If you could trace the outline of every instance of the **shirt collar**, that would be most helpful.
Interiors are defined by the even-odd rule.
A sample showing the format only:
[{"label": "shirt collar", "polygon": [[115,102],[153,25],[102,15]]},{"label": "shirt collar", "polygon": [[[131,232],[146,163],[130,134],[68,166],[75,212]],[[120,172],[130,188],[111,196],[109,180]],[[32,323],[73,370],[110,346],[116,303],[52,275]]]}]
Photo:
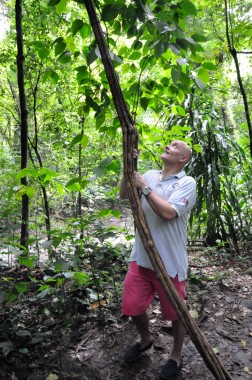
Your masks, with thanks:
[{"label": "shirt collar", "polygon": [[[180,171],[180,172],[174,175],[175,174],[170,175],[166,178],[163,180],[161,181],[165,181],[170,179],[175,178],[179,179],[185,176],[186,175],[185,171]],[[161,177],[163,173],[163,172],[161,169],[160,174]]]}]

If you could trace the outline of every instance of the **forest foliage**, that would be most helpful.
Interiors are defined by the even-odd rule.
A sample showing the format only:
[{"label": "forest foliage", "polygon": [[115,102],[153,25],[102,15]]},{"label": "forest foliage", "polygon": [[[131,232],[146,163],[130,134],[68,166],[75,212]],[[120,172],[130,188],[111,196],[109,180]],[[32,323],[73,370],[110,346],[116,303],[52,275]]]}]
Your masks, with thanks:
[{"label": "forest foliage", "polygon": [[[31,0],[21,3],[22,21],[23,57],[18,56],[15,6],[3,1],[1,5],[9,24],[9,29],[0,43],[1,77],[0,152],[1,178],[1,223],[0,227],[2,264],[14,256],[20,265],[33,269],[47,254],[49,261],[43,264],[51,270],[37,285],[35,279],[29,279],[37,288],[41,297],[54,293],[57,286],[62,290],[62,284],[71,279],[75,286],[87,288],[90,297],[97,297],[91,289],[102,289],[102,284],[111,281],[115,284],[121,280],[120,269],[125,263],[133,232],[119,226],[120,215],[127,206],[118,199],[118,186],[123,172],[122,151],[122,132],[92,29],[82,0]],[[177,1],[121,1],[94,1],[125,100],[137,127],[141,152],[138,168],[141,172],[151,167],[161,167],[159,157],[165,144],[172,139],[183,139],[193,148],[193,159],[185,170],[197,180],[197,202],[189,223],[189,241],[201,240],[211,247],[216,245],[227,255],[239,254],[239,243],[251,239],[252,208],[251,195],[251,176],[252,136],[250,128],[251,90],[251,2],[234,1],[230,2],[185,0]],[[18,77],[18,58],[23,60],[28,132],[27,146],[28,164],[22,167],[22,107]],[[4,293],[3,299],[11,301],[29,288],[30,282],[11,284],[9,291]],[[29,220],[22,220],[22,201],[25,196],[29,204]],[[115,239],[123,233],[126,239],[126,244],[117,244]],[[28,231],[27,239],[22,241],[22,224]],[[108,267],[104,266],[103,258],[110,258]],[[107,221],[110,217],[115,220],[112,227]]]}]

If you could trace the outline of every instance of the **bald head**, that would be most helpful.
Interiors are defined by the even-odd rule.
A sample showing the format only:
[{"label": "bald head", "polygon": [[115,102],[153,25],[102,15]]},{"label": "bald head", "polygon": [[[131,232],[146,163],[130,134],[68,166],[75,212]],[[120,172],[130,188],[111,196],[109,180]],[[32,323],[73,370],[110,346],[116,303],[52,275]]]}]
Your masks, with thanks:
[{"label": "bald head", "polygon": [[185,162],[185,166],[191,159],[192,157],[192,150],[190,148],[186,143],[182,141],[178,141],[179,144],[181,148],[181,154],[186,158]]},{"label": "bald head", "polygon": [[163,162],[167,172],[177,172],[181,170],[190,160],[192,156],[192,152],[188,145],[183,141],[179,140],[175,140],[177,141],[173,141],[166,146],[162,155],[161,154],[161,158]]}]

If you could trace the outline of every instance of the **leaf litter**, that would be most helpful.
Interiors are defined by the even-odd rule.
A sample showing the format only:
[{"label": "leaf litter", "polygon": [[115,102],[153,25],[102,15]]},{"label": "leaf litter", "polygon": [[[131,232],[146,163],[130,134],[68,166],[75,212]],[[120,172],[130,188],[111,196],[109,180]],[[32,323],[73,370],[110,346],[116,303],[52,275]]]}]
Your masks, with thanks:
[{"label": "leaf litter", "polygon": [[[22,300],[7,304],[3,302],[0,314],[0,379],[37,380],[77,379],[88,380],[135,380],[142,379],[149,380],[158,379],[159,370],[169,357],[172,341],[172,330],[170,322],[162,322],[158,299],[155,299],[149,310],[150,324],[154,339],[154,345],[138,362],[130,364],[123,363],[123,352],[139,338],[130,318],[121,315],[120,299],[95,301],[89,305],[80,303],[56,312],[51,310],[47,302],[29,294],[28,298],[22,295]],[[191,315],[197,322],[206,338],[233,378],[243,380],[252,379],[252,278],[248,270],[252,265],[251,255],[244,252],[242,256],[231,259],[221,257],[216,253],[200,250],[190,252],[190,273],[187,288],[187,303]],[[183,354],[183,370],[176,379],[210,380],[214,379],[188,335],[186,336]],[[21,277],[25,281],[25,273],[20,271],[7,274],[15,280]],[[6,268],[0,268],[2,277],[7,277]],[[66,298],[71,298],[66,289]],[[39,270],[37,276],[41,275]]]}]

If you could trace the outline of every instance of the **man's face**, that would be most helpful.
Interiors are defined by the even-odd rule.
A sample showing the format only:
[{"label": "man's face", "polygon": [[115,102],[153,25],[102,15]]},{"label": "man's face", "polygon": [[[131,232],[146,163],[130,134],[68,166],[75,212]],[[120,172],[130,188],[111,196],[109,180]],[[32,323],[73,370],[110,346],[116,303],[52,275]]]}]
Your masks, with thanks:
[{"label": "man's face", "polygon": [[180,159],[186,156],[185,149],[186,149],[186,145],[184,142],[180,141],[173,141],[165,147],[164,151],[161,156],[161,159],[165,162],[170,162],[176,163],[174,162],[179,162]]}]

